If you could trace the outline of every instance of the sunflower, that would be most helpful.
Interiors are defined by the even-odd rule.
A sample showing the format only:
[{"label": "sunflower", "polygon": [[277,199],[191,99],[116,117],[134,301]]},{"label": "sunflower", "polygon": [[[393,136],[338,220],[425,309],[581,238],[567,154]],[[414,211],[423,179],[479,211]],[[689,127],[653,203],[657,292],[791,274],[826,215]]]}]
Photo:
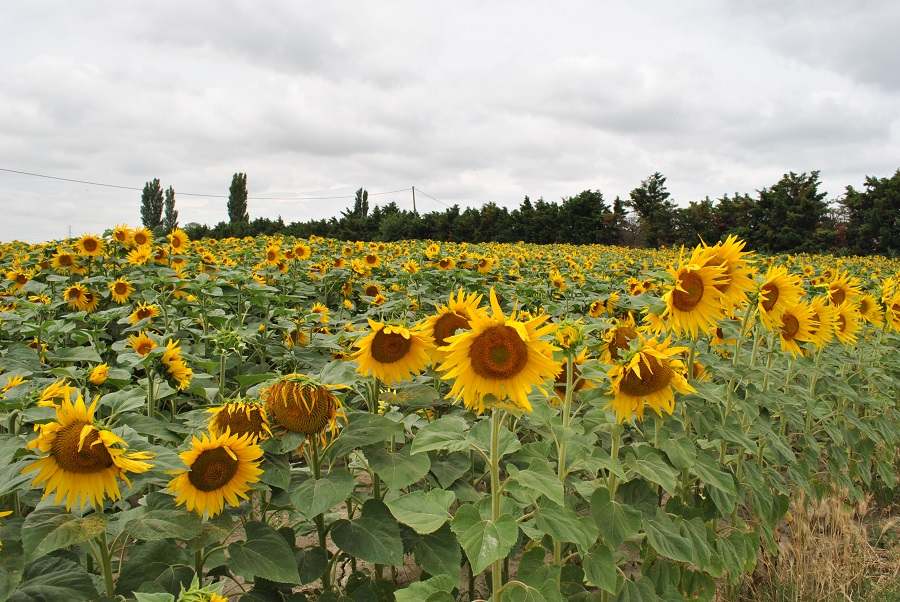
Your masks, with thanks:
[{"label": "sunflower", "polygon": [[663,410],[670,415],[674,409],[674,389],[682,393],[695,392],[685,377],[685,366],[683,361],[674,356],[688,351],[686,347],[669,347],[669,339],[661,342],[652,339],[648,341],[642,341],[640,348],[627,356],[608,371],[611,382],[611,388],[608,394],[613,396],[613,400],[604,408],[614,408],[619,424],[634,417],[643,420],[645,406],[649,406],[661,417]]},{"label": "sunflower", "polygon": [[322,444],[327,445],[326,435],[330,434],[332,440],[337,433],[337,418],[346,419],[341,402],[329,389],[344,388],[344,386],[331,386],[323,384],[304,374],[292,373],[283,377],[260,396],[266,401],[266,410],[282,428],[288,431],[299,433],[307,437],[306,441],[323,436]]},{"label": "sunflower", "polygon": [[606,331],[603,337],[604,344],[601,349],[601,353],[600,362],[611,365],[622,358],[620,353],[628,351],[631,341],[638,336],[633,316],[629,313],[621,320],[617,320],[617,325]]},{"label": "sunflower", "polygon": [[747,293],[753,290],[755,285],[752,277],[755,272],[748,257],[752,255],[752,252],[742,252],[746,243],[737,239],[733,234],[711,247],[703,243],[702,259],[706,259],[706,265],[722,267],[723,282],[715,286],[723,295],[724,301],[732,307],[741,306],[748,302]]},{"label": "sunflower", "polygon": [[38,400],[37,405],[41,407],[57,407],[56,401],[70,401],[73,394],[78,390],[69,384],[68,380],[63,379],[53,383],[45,388],[42,392]]},{"label": "sunflower", "polygon": [[66,249],[61,248],[57,248],[57,252],[51,257],[51,265],[56,271],[61,272],[73,271],[79,267],[78,263],[79,259],[76,255]]},{"label": "sunflower", "polygon": [[686,264],[680,257],[678,269],[669,268],[668,272],[674,279],[674,284],[663,294],[662,299],[666,304],[666,308],[660,317],[665,320],[671,329],[679,336],[683,333],[689,334],[692,339],[696,339],[699,332],[705,332],[722,317],[724,307],[720,287],[727,285],[722,266],[708,264],[709,258],[703,256],[702,247],[696,247]]},{"label": "sunflower", "polygon": [[761,322],[766,329],[771,331],[777,328],[780,315],[785,307],[795,305],[799,302],[803,292],[802,284],[799,277],[795,275],[789,275],[785,266],[770,266],[758,291],[758,308]]},{"label": "sunflower", "polygon": [[836,306],[840,305],[847,299],[854,300],[862,294],[861,284],[859,279],[845,271],[840,273],[827,285],[828,289],[828,295],[831,303]]},{"label": "sunflower", "polygon": [[381,259],[377,253],[367,253],[363,259],[365,265],[370,268],[375,268],[380,266],[382,262]]},{"label": "sunflower", "polygon": [[[596,387],[592,382],[581,377],[581,372],[580,367],[588,360],[587,353],[586,347],[574,358],[573,369],[573,394],[583,390],[592,389]],[[554,392],[561,402],[565,400],[567,382],[567,365],[570,358],[564,357],[560,364],[560,372],[556,377],[554,383]]]},{"label": "sunflower", "polygon": [[144,320],[152,321],[152,318],[160,316],[161,312],[159,308],[156,304],[148,304],[143,302],[139,302],[137,307],[129,316],[129,322],[132,324],[136,324]]},{"label": "sunflower", "polygon": [[433,358],[435,363],[443,362],[446,356],[442,348],[447,342],[447,338],[455,334],[460,330],[469,330],[471,317],[479,311],[478,307],[484,295],[474,293],[466,294],[461,288],[456,294],[456,299],[451,292],[447,306],[435,304],[437,314],[426,318],[426,331],[434,341],[435,347],[432,351]]},{"label": "sunflower", "polygon": [[528,394],[535,386],[546,395],[543,385],[546,380],[555,378],[560,370],[559,364],[552,359],[552,352],[558,349],[542,338],[552,334],[557,329],[555,324],[543,325],[549,316],[545,314],[523,322],[517,321],[515,308],[508,318],[503,314],[493,288],[490,292],[492,315],[478,311],[470,320],[471,329],[449,337],[444,348],[446,359],[438,368],[444,380],[455,379],[447,398],[463,399],[466,408],[482,413],[491,402],[484,397],[491,394],[496,402],[530,412],[532,408],[528,399]]},{"label": "sunflower", "polygon": [[264,264],[268,266],[277,266],[284,258],[279,245],[272,244],[266,247],[266,254]]},{"label": "sunflower", "polygon": [[306,346],[309,342],[309,338],[306,332],[298,325],[296,327],[285,333],[285,339],[284,343],[286,348],[290,349],[295,346],[300,347]]},{"label": "sunflower", "polygon": [[182,229],[174,229],[168,236],[170,249],[173,254],[180,253],[186,249],[190,240],[187,234]]},{"label": "sunflower", "polygon": [[802,303],[785,307],[780,318],[780,325],[777,332],[779,336],[782,350],[789,352],[795,357],[802,352],[799,342],[813,342],[813,334],[818,326],[814,319],[817,315],[808,304]]},{"label": "sunflower", "polygon": [[885,316],[888,326],[895,331],[900,331],[900,292],[891,295],[887,294],[883,295],[884,302],[886,307],[885,312]]},{"label": "sunflower", "polygon": [[128,243],[132,233],[132,229],[127,226],[127,225],[116,225],[112,232],[112,239],[115,243],[120,244],[124,244]]},{"label": "sunflower", "polygon": [[83,300],[82,306],[84,310],[90,313],[96,310],[99,305],[100,299],[99,295],[90,290],[86,290],[84,293],[82,298]]},{"label": "sunflower", "polygon": [[439,260],[436,264],[439,270],[444,271],[448,271],[454,269],[456,262],[454,258],[450,257],[444,257]]},{"label": "sunflower", "polygon": [[810,339],[813,345],[818,349],[824,348],[828,343],[832,341],[835,335],[835,322],[836,316],[834,306],[830,305],[828,296],[819,296],[812,299],[809,304],[812,315],[811,319],[812,325],[810,329]]},{"label": "sunflower", "polygon": [[67,303],[70,308],[81,311],[85,310],[87,301],[86,298],[87,288],[80,283],[76,283],[63,290],[63,298]]},{"label": "sunflower", "polygon": [[89,234],[84,234],[75,242],[75,246],[78,253],[83,256],[90,257],[102,256],[104,249],[104,242],[102,238]]},{"label": "sunflower", "polygon": [[21,290],[30,280],[31,276],[29,272],[18,269],[13,269],[5,273],[5,278],[13,283],[15,290]]},{"label": "sunflower", "polygon": [[310,258],[311,254],[311,248],[307,245],[303,243],[297,243],[292,250],[295,260],[305,260]]},{"label": "sunflower", "polygon": [[410,380],[414,373],[418,374],[428,366],[430,350],[434,348],[434,340],[425,330],[424,326],[419,323],[410,328],[400,324],[386,324],[369,319],[368,322],[372,332],[358,341],[355,346],[358,350],[351,357],[359,363],[357,371],[365,376],[371,376],[382,381],[389,387],[404,380]]},{"label": "sunflower", "polygon": [[126,302],[134,291],[134,287],[128,280],[123,277],[121,277],[107,284],[110,291],[112,299],[117,303],[122,304]]},{"label": "sunflower", "polygon": [[133,248],[126,257],[130,265],[145,265],[151,256],[151,250],[149,246],[145,245]]},{"label": "sunflower", "polygon": [[834,307],[835,312],[834,317],[835,331],[835,335],[842,344],[847,345],[855,344],[857,340],[857,333],[862,329],[859,312],[853,300],[847,299],[844,302]]},{"label": "sunflower", "polygon": [[130,241],[131,246],[136,247],[149,247],[153,242],[153,235],[151,231],[144,227],[140,227],[131,232]]},{"label": "sunflower", "polygon": [[187,469],[168,473],[176,475],[167,485],[168,490],[176,495],[176,505],[185,504],[188,511],[195,511],[202,516],[207,514],[211,518],[222,512],[226,501],[232,506],[239,506],[239,498],[248,499],[247,492],[253,483],[258,482],[263,470],[259,468],[263,452],[259,446],[251,442],[248,435],[240,436],[226,432],[218,435],[201,434],[201,439],[193,435],[190,449],[179,454]]},{"label": "sunflower", "polygon": [[588,313],[591,318],[599,318],[604,314],[606,306],[603,300],[598,299],[591,303]]},{"label": "sunflower", "polygon": [[876,327],[883,327],[884,323],[884,314],[875,296],[870,293],[863,293],[857,299],[857,305],[861,319],[865,322],[871,324]]},{"label": "sunflower", "polygon": [[105,498],[118,500],[121,496],[117,479],[121,479],[131,487],[125,472],[142,473],[152,468],[152,464],[142,461],[154,458],[153,454],[146,452],[125,452],[125,441],[110,431],[94,426],[94,413],[98,398],[87,408],[81,394],[74,403],[67,399],[62,399],[61,405],[56,407],[56,421],[36,426],[41,434],[27,445],[28,449],[36,448],[44,455],[21,471],[26,472],[40,471],[30,485],[35,486],[44,485],[43,500],[56,490],[55,504],[59,504],[64,498],[67,512],[73,507],[82,508],[89,502],[94,509],[100,509]]},{"label": "sunflower", "polygon": [[109,373],[109,365],[105,362],[94,367],[91,371],[88,378],[91,383],[98,386],[102,384],[107,380]]},{"label": "sunflower", "polygon": [[256,443],[261,440],[269,439],[272,435],[265,406],[259,403],[244,401],[235,401],[226,403],[218,407],[205,410],[210,414],[208,426],[208,431],[215,436],[227,432],[240,436],[248,436],[251,443]]},{"label": "sunflower", "polygon": [[310,308],[310,312],[315,315],[316,315],[319,323],[326,324],[329,322],[329,311],[328,307],[321,303],[317,302]]},{"label": "sunflower", "polygon": [[137,334],[130,335],[128,339],[128,343],[136,353],[142,356],[146,356],[147,355],[156,348],[156,342],[145,332],[143,331]]},{"label": "sunflower", "polygon": [[181,349],[177,340],[170,340],[166,345],[166,349],[160,358],[161,362],[166,369],[165,376],[175,384],[175,389],[181,391],[188,387],[193,377],[193,370],[187,366],[181,355]]},{"label": "sunflower", "polygon": [[381,291],[381,287],[377,284],[372,282],[368,282],[363,286],[364,294],[370,297],[376,297]]}]

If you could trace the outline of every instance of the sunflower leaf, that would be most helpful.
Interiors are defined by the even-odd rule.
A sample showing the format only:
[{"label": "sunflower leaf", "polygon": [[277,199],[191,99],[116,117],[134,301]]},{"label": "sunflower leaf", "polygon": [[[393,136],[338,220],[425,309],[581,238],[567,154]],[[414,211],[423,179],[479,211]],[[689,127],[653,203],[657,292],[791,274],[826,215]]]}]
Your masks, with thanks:
[{"label": "sunflower leaf", "polygon": [[417,539],[412,548],[417,565],[421,566],[424,570],[433,575],[446,574],[457,580],[460,575],[462,559],[462,550],[456,537],[448,524],[444,524],[438,530]]},{"label": "sunflower leaf", "polygon": [[290,498],[298,512],[309,518],[325,513],[335,506],[349,497],[355,488],[355,481],[347,470],[333,470],[320,479],[311,478],[303,482],[290,493]]},{"label": "sunflower leaf", "polygon": [[402,438],[404,434],[403,426],[381,415],[359,412],[348,414],[348,422],[334,442],[327,448],[326,455],[330,458],[337,458],[344,455],[357,448],[376,443],[390,441],[392,437]]},{"label": "sunflower leaf", "polygon": [[178,593],[183,585],[188,585],[194,572],[190,566],[190,560],[187,553],[167,540],[159,540],[130,547],[128,557],[123,566],[116,583],[117,593],[128,594],[139,589],[146,582],[155,583],[173,595]]},{"label": "sunflower leaf", "polygon": [[496,521],[482,519],[478,510],[473,505],[464,505],[459,508],[451,524],[451,529],[457,536],[472,566],[472,570],[476,573],[480,573],[493,562],[507,556],[518,537],[518,525],[510,514],[501,515]]},{"label": "sunflower leaf", "polygon": [[27,516],[22,528],[22,541],[27,562],[31,562],[55,550],[77,544],[88,540],[105,531],[107,520],[103,514],[91,514],[81,519],[59,507],[49,507],[36,510]]},{"label": "sunflower leaf", "polygon": [[598,488],[592,495],[590,501],[591,514],[604,541],[613,549],[618,548],[624,541],[637,535],[641,525],[641,514],[637,509],[610,499],[608,490],[604,488]]},{"label": "sunflower leaf", "polygon": [[352,521],[342,519],[335,522],[331,531],[332,541],[342,550],[363,561],[394,566],[401,566],[403,561],[403,545],[398,524],[385,503],[371,498],[364,503],[361,517]]},{"label": "sunflower leaf", "polygon": [[231,559],[230,567],[238,575],[247,579],[262,578],[280,583],[301,584],[293,551],[281,534],[273,528],[259,521],[250,521],[245,528],[248,541],[231,543],[228,547],[228,553]]},{"label": "sunflower leaf", "polygon": [[91,347],[81,346],[83,347],[65,348],[59,348],[52,352],[48,352],[47,356],[51,361],[58,362],[80,362],[101,363],[103,360],[96,350]]},{"label": "sunflower leaf", "polygon": [[587,550],[596,542],[599,532],[597,526],[591,518],[579,516],[573,509],[550,502],[545,502],[535,510],[535,524],[539,530],[551,536],[555,540],[575,543],[582,550]]},{"label": "sunflower leaf", "polygon": [[514,466],[510,465],[509,470],[511,474],[511,478],[522,486],[544,495],[553,502],[560,505],[564,505],[564,488],[557,475],[553,473],[546,460],[533,459],[526,470],[516,471]]},{"label": "sunflower leaf", "polygon": [[387,503],[388,508],[397,520],[411,527],[419,534],[429,534],[440,528],[445,522],[451,518],[450,507],[457,498],[452,491],[434,490],[429,492],[417,491],[404,495]]},{"label": "sunflower leaf", "polygon": [[449,414],[421,428],[416,434],[412,442],[411,452],[413,455],[433,450],[443,450],[449,452],[469,450],[469,444],[466,440],[465,434],[468,424],[463,416],[456,414]]},{"label": "sunflower leaf", "polygon": [[22,576],[22,580],[15,592],[9,597],[10,602],[37,602],[45,600],[52,600],[56,602],[78,602],[97,598],[97,591],[91,578],[80,565],[65,558],[45,557],[32,563],[26,567]]},{"label": "sunflower leaf", "polygon": [[[441,592],[448,594],[453,591],[457,584],[453,579],[446,575],[438,575],[423,581],[410,584],[407,588],[396,591],[394,595],[397,602],[417,602],[428,599],[434,594]],[[455,600],[452,596],[448,599]]]},{"label": "sunflower leaf", "polygon": [[184,540],[192,539],[202,533],[202,527],[200,516],[194,512],[186,512],[182,510],[158,509],[148,511],[128,523],[126,530],[128,534],[140,540],[151,541],[169,538]]},{"label": "sunflower leaf", "polygon": [[370,466],[393,491],[397,491],[414,483],[426,475],[431,467],[431,462],[427,454],[411,455],[411,447],[407,445],[397,452],[390,452],[382,445],[373,445],[364,450]]}]

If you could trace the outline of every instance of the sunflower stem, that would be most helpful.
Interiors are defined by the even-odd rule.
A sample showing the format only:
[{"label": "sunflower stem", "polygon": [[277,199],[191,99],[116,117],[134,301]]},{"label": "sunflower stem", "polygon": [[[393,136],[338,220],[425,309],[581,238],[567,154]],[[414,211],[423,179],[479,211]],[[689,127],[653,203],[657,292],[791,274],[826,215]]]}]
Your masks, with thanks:
[{"label": "sunflower stem", "polygon": [[[573,398],[574,364],[575,358],[574,354],[568,354],[566,365],[566,387],[561,414],[563,430],[563,435],[562,439],[559,443],[558,456],[558,479],[564,484],[567,474],[566,466],[567,460],[567,437],[565,433],[570,426],[571,418],[571,406]],[[554,565],[562,567],[562,545],[560,541],[554,540],[553,548],[554,556]]]},{"label": "sunflower stem", "polygon": [[[327,532],[324,520],[324,513],[320,513],[314,517],[318,536],[319,544],[327,559],[328,556],[327,543]],[[321,477],[321,466],[318,451],[318,441],[313,440],[307,449],[310,449],[310,464],[312,468],[314,478],[318,481]],[[331,570],[329,565],[322,574],[321,578],[323,586],[323,591],[328,591],[331,587]]]},{"label": "sunflower stem", "polygon": [[115,596],[115,591],[112,570],[112,561],[105,528],[102,533],[97,536],[97,541],[100,557],[99,559],[106,589],[107,596],[111,598]]},{"label": "sunflower stem", "polygon": [[[501,498],[499,468],[500,455],[499,444],[502,421],[502,410],[493,407],[491,413],[490,467],[491,483],[491,499],[492,521],[496,524],[500,517],[500,506]],[[492,597],[495,602],[499,602],[501,593],[503,560],[498,558],[492,564],[491,574],[492,578]]]}]

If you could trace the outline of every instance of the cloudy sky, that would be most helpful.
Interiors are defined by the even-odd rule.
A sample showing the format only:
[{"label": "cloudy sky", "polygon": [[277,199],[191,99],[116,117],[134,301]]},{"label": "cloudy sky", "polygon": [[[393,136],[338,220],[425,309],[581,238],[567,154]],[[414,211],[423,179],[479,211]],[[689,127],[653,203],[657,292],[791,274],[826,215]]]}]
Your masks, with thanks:
[{"label": "cloudy sky", "polygon": [[[35,242],[140,223],[140,188],[154,177],[175,188],[180,224],[227,220],[226,199],[189,194],[226,196],[234,172],[248,173],[249,216],[298,221],[338,215],[360,186],[370,190],[370,204],[396,203],[409,210],[413,185],[420,213],[494,202],[515,209],[526,195],[556,201],[586,189],[600,190],[608,200],[624,198],[650,174],[661,171],[676,204],[774,185],[787,172],[820,171],[821,189],[836,199],[849,184],[861,189],[865,176],[890,177],[900,166],[900,36],[900,4],[894,0],[763,0],[751,2],[650,0],[630,3],[586,1],[327,2],[210,0],[138,2],[33,0],[0,4],[0,239]],[[125,187],[114,188],[25,175],[13,171]]]}]

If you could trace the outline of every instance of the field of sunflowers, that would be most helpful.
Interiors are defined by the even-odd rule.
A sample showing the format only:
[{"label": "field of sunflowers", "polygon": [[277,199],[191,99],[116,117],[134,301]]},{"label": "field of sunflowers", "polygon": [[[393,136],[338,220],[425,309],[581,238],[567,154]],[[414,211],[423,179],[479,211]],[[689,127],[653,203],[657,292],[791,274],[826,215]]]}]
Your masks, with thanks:
[{"label": "field of sunflowers", "polygon": [[615,247],[513,244],[373,243],[278,237],[190,241],[180,229],[157,241],[147,229],[119,226],[105,233],[43,244],[0,243],[0,600],[273,601],[619,600],[632,602],[704,600],[735,592],[764,556],[777,557],[779,532],[797,505],[834,495],[850,504],[864,501],[874,488],[894,489],[896,449],[900,439],[900,262],[877,257],[757,256],[736,238],[691,249],[640,250]]}]

